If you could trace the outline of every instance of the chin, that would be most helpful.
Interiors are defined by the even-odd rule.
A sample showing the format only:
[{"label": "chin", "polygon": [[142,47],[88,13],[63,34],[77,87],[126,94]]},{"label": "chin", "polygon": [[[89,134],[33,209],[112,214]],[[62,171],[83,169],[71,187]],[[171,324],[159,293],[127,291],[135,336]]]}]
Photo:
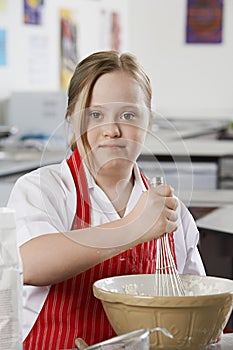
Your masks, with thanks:
[{"label": "chin", "polygon": [[114,158],[116,159],[109,159],[105,161],[98,164],[98,169],[103,169],[111,171],[116,171],[120,172],[120,171],[128,168],[133,166],[135,160],[123,159],[118,159]]}]

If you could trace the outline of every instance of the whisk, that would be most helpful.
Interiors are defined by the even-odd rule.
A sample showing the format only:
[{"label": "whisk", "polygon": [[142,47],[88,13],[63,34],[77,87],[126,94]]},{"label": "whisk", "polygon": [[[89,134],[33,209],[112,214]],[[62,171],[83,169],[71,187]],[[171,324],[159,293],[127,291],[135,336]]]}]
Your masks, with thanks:
[{"label": "whisk", "polygon": [[[184,296],[185,293],[182,281],[178,273],[171,251],[169,243],[169,235],[170,234],[166,233],[157,239],[156,244],[156,261],[155,284],[155,296]],[[164,183],[163,178],[164,177],[159,176],[153,177],[150,183],[151,187],[155,187],[159,185]]]}]

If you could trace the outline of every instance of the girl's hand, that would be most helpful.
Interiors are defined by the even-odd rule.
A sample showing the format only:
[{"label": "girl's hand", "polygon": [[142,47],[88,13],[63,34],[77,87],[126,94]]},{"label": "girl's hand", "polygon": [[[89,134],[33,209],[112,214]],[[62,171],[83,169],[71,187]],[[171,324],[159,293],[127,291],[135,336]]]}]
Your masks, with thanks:
[{"label": "girl's hand", "polygon": [[178,201],[173,195],[173,189],[168,185],[160,185],[155,188],[151,188],[147,191],[143,193],[138,203],[133,210],[129,215],[133,215],[135,220],[135,228],[141,230],[141,241],[143,242],[148,241],[152,239],[157,238],[162,235],[166,232],[174,232],[177,228],[177,223],[178,215],[176,211],[178,205]]}]

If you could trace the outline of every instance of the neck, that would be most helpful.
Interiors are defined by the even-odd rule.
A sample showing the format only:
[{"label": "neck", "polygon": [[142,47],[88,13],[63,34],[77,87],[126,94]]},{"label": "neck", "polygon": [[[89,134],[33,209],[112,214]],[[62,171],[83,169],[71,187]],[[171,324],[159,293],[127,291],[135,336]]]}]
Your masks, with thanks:
[{"label": "neck", "polygon": [[112,203],[118,213],[121,217],[123,216],[130,196],[134,185],[134,181],[133,164],[127,169],[118,169],[117,171],[113,169],[103,169],[94,177],[97,184],[105,193],[108,197]]},{"label": "neck", "polygon": [[123,187],[130,183],[133,185],[134,180],[133,173],[133,166],[132,166],[128,169],[108,169],[99,171],[94,177],[97,184],[102,188],[112,188],[117,186]]}]

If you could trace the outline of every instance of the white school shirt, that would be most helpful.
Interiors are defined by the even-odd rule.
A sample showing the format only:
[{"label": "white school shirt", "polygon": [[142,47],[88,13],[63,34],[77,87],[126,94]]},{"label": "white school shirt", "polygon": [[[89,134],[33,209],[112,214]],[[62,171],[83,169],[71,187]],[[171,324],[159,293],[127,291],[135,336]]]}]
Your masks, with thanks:
[{"label": "white school shirt", "polygon": [[[76,210],[76,190],[72,175],[66,160],[59,164],[51,165],[40,168],[25,175],[18,179],[11,193],[7,206],[16,210],[16,223],[18,246],[20,246],[31,239],[38,236],[48,233],[66,232],[71,230]],[[178,228],[174,235],[178,272],[182,274],[194,274],[205,275],[205,271],[197,248],[197,244],[199,239],[199,234],[193,218],[183,203],[179,201],[178,211],[179,217]],[[96,184],[86,167],[85,168],[90,197],[91,211],[91,225],[94,226],[119,219],[119,215],[105,194]],[[50,286],[45,286],[41,287],[24,285],[23,290],[23,340],[28,335],[34,324],[42,308],[48,294]],[[133,209],[142,193],[146,190],[145,186],[141,178],[137,164],[134,165],[135,183],[131,195],[128,202],[125,214],[126,215]]]}]

